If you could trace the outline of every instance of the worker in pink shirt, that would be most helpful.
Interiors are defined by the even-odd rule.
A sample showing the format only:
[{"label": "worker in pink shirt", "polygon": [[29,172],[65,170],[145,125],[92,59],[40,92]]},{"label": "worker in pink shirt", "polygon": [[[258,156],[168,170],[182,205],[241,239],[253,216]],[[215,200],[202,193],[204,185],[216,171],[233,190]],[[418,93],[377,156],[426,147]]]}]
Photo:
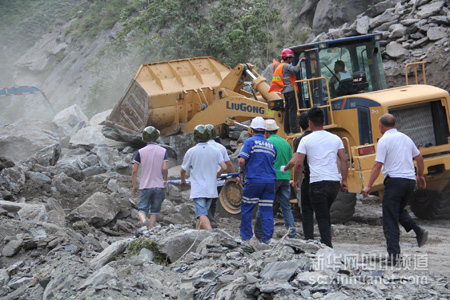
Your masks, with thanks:
[{"label": "worker in pink shirt", "polygon": [[[140,165],[141,167],[141,172],[139,188],[140,194],[138,208],[138,215],[142,225],[150,229],[155,226],[158,214],[160,213],[161,206],[165,196],[165,190],[164,186],[167,179],[168,172],[167,163],[168,157],[166,149],[158,145],[156,142],[160,135],[160,131],[152,126],[147,126],[142,133],[142,140],[148,144],[137,152],[134,159],[134,165],[132,175],[133,193],[137,194],[138,189],[137,182],[137,176]],[[150,219],[146,218],[150,210]]]}]

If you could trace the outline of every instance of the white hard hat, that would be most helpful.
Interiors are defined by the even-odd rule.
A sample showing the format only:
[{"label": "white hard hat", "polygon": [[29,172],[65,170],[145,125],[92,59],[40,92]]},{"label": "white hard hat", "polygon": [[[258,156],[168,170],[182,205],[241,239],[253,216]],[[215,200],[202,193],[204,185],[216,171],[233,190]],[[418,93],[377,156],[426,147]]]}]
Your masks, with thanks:
[{"label": "white hard hat", "polygon": [[269,131],[275,131],[279,129],[279,126],[277,125],[275,120],[273,119],[270,119],[266,120],[266,130]]},{"label": "white hard hat", "polygon": [[266,124],[265,120],[261,117],[255,117],[251,122],[250,127],[253,129],[258,129],[265,130],[266,128]]}]

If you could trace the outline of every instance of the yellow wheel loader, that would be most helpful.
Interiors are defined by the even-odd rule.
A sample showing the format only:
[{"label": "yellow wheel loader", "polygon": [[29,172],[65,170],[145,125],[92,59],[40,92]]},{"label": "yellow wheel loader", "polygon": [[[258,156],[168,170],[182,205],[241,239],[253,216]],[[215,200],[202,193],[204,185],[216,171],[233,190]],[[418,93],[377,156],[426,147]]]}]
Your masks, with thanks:
[{"label": "yellow wheel loader", "polygon": [[[301,61],[301,70],[297,76],[298,91],[297,96],[298,114],[314,106],[321,107],[326,114],[326,129],[343,139],[349,161],[348,192],[339,194],[331,209],[332,222],[338,223],[350,220],[354,212],[356,196],[367,182],[375,158],[377,141],[381,136],[378,126],[378,117],[389,112],[396,116],[398,130],[410,136],[419,148],[424,158],[427,189],[418,191],[414,199],[410,202],[412,210],[417,217],[426,219],[450,218],[450,145],[449,141],[450,99],[448,92],[426,84],[425,62],[415,63],[405,66],[406,86],[387,89],[382,65],[380,44],[381,34],[367,35],[290,47],[295,53],[294,65]],[[105,124],[129,134],[139,134],[145,126],[153,125],[166,135],[191,132],[196,125],[210,123],[216,126],[220,133],[224,125],[234,121],[241,122],[259,116],[275,119],[280,127],[279,135],[284,137],[293,144],[299,134],[286,135],[283,130],[284,110],[284,100],[281,94],[268,92],[269,86],[265,79],[256,72],[251,64],[239,64],[233,69],[211,57],[201,57],[146,64],[140,67],[125,94],[113,110]],[[223,189],[220,199],[223,208],[230,214],[238,214],[240,210],[240,189],[231,182]],[[381,175],[373,187],[373,191],[378,192],[381,199],[383,190]],[[245,80],[253,82],[251,93],[243,89]],[[415,79],[415,84],[407,84],[411,69]],[[336,61],[341,61],[338,65],[344,65],[344,70],[334,67]]]}]

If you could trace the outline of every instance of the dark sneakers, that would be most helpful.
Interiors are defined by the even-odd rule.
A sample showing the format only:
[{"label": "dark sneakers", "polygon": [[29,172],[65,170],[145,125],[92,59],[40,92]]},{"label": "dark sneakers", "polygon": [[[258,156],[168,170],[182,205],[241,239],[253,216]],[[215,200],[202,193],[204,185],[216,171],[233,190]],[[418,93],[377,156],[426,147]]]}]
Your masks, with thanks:
[{"label": "dark sneakers", "polygon": [[426,243],[428,239],[428,231],[421,228],[419,232],[417,232],[416,237],[418,243],[418,247],[421,247],[426,244]]}]

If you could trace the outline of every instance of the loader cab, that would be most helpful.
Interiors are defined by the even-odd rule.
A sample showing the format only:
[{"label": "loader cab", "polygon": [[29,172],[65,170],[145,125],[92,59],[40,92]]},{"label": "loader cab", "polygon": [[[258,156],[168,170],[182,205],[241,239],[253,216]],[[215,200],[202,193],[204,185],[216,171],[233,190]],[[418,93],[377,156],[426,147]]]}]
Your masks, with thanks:
[{"label": "loader cab", "polygon": [[[289,48],[295,52],[294,66],[300,59],[301,63],[301,71],[296,77],[301,80],[324,76],[329,80],[330,97],[333,98],[360,93],[386,89],[386,83],[382,64],[380,42],[382,34],[368,34],[370,35],[359,36],[295,46]],[[312,105],[322,105],[329,101],[325,84],[325,81],[313,81],[310,92],[305,82],[299,84],[299,92],[298,96],[300,107],[308,107],[313,100]],[[345,72],[339,72],[339,68],[335,69],[336,61],[340,61],[339,65],[345,64]]]}]

